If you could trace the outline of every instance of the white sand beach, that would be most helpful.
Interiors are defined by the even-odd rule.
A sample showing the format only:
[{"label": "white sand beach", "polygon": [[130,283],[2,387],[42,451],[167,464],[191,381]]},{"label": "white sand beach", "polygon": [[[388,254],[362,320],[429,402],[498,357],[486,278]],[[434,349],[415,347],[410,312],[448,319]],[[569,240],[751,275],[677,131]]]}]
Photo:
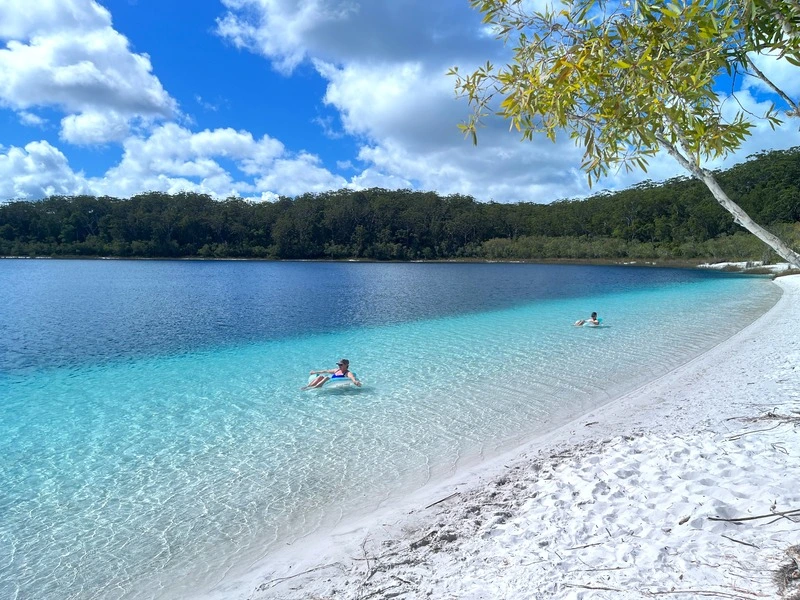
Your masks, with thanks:
[{"label": "white sand beach", "polygon": [[800,543],[800,275],[775,280],[785,292],[774,308],[735,336],[681,367],[502,458],[393,507],[365,517],[362,523],[342,523],[336,531],[294,543],[279,555],[269,557],[244,589],[216,590],[219,598],[278,599],[468,599],[771,598],[800,598],[800,580],[795,578],[800,554],[786,551]]}]

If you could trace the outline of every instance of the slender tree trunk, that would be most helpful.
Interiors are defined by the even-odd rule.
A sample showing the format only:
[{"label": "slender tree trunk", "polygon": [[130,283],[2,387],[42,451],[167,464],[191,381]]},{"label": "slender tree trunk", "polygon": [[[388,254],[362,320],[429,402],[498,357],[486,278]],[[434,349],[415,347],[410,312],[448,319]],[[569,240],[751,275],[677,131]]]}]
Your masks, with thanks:
[{"label": "slender tree trunk", "polygon": [[794,267],[800,269],[800,254],[794,251],[779,238],[758,224],[740,207],[727,196],[711,173],[687,158],[672,144],[664,138],[659,138],[660,142],[675,159],[697,179],[704,183],[711,192],[720,205],[733,215],[735,222],[746,229],[770,247],[780,256]]}]

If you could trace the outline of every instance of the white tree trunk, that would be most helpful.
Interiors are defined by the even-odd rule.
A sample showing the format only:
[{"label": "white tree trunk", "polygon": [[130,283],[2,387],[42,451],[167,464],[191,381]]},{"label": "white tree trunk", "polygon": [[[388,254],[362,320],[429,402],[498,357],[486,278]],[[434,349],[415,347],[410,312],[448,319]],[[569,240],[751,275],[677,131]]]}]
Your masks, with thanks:
[{"label": "white tree trunk", "polygon": [[659,139],[661,143],[674,158],[696,178],[704,183],[711,192],[720,205],[733,215],[735,222],[739,224],[761,240],[795,268],[800,269],[800,254],[794,251],[779,238],[758,224],[740,207],[727,196],[712,174],[684,156],[676,147],[664,139]]}]

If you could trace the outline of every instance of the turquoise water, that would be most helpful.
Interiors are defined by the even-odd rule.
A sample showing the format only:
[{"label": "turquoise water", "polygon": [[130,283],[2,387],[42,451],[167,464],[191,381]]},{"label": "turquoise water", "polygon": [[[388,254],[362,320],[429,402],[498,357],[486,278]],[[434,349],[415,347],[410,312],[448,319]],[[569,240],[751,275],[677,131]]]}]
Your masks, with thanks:
[{"label": "turquoise water", "polygon": [[[0,374],[0,597],[19,599],[185,598],[206,591],[286,542],[434,482],[556,426],[674,368],[748,324],[776,301],[780,291],[769,280],[674,270],[507,265],[361,265],[238,263],[133,263],[0,261],[3,341]],[[366,385],[361,389],[300,392],[310,369],[329,368],[344,355]],[[570,323],[596,309],[604,319],[604,328],[574,328]]]}]

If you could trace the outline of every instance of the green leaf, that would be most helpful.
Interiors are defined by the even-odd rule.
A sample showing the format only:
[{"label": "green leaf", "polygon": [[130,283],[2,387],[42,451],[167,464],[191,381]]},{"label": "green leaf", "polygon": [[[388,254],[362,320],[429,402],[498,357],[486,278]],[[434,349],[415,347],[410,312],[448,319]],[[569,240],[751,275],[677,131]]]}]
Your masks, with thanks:
[{"label": "green leaf", "polygon": [[680,17],[682,13],[681,8],[677,4],[671,3],[663,8],[663,13],[668,15],[676,19]]}]

